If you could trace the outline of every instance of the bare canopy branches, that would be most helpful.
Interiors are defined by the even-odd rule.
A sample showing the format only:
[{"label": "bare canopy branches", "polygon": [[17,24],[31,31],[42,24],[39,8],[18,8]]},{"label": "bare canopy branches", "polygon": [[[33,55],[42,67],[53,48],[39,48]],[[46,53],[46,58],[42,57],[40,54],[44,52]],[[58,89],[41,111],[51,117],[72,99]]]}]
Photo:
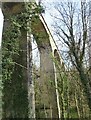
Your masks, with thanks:
[{"label": "bare canopy branches", "polygon": [[71,61],[71,62],[76,69],[79,73],[80,78],[82,85],[83,83],[84,90],[87,96],[88,102],[88,104],[91,110],[91,92],[90,94],[91,88],[89,82],[90,80],[88,76],[86,74],[86,70],[83,63],[84,58],[86,49],[84,48],[86,48],[88,25],[88,15],[87,9],[88,11],[88,6],[86,2],[81,1],[80,3],[72,2],[64,2],[58,3],[57,7],[55,4],[56,15],[54,15],[55,22],[54,23],[55,32],[56,34],[59,38],[60,41],[61,39],[68,48],[68,55]]}]

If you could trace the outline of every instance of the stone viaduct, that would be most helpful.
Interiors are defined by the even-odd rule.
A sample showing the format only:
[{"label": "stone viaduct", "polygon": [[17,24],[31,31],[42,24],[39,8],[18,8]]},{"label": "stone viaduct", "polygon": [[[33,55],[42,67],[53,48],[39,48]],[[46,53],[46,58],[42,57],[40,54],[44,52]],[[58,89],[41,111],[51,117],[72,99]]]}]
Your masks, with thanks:
[{"label": "stone viaduct", "polygon": [[[33,17],[31,21],[31,28],[32,34],[34,37],[36,41],[40,55],[40,77],[39,81],[40,95],[38,99],[40,99],[40,101],[38,104],[36,103],[37,99],[35,100],[34,87],[34,86],[31,75],[31,71],[32,67],[31,62],[32,57],[31,52],[32,51],[31,44],[31,37],[28,37],[28,33],[26,31],[22,30],[21,31],[21,35],[19,44],[20,48],[25,52],[20,52],[20,55],[16,60],[17,63],[22,65],[26,67],[27,68],[22,68],[17,65],[16,64],[15,69],[12,78],[12,83],[8,83],[8,87],[7,85],[4,81],[3,86],[4,84],[3,91],[3,95],[4,93],[2,100],[3,100],[2,111],[2,117],[4,120],[3,116],[6,118],[60,118],[60,111],[59,98],[59,94],[57,88],[58,75],[57,70],[55,63],[53,59],[55,58],[59,61],[60,65],[63,65],[63,62],[55,42],[47,25],[41,13],[39,16],[40,17]],[[10,1],[12,2],[3,2],[2,5],[2,10],[4,17],[4,24],[3,33],[10,25],[10,21],[9,23],[8,16],[11,15],[16,15],[23,11],[24,11],[25,8],[22,8],[22,4],[25,4],[22,2],[14,2]],[[20,79],[19,73],[22,73],[22,79],[19,86],[18,82]],[[38,37],[37,39],[37,35],[39,35]],[[4,37],[3,35],[2,39],[3,41],[3,37]],[[8,88],[8,92],[7,90],[6,88]],[[20,89],[20,92],[16,92],[19,91]],[[16,99],[17,97],[17,101]],[[37,110],[37,114],[36,112]]]}]

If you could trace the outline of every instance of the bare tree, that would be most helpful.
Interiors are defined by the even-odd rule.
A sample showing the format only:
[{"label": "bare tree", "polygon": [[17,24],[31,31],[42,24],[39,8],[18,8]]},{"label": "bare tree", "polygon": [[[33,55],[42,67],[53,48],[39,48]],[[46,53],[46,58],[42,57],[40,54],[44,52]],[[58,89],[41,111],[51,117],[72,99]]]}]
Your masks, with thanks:
[{"label": "bare tree", "polygon": [[[86,2],[75,3],[71,2],[61,2],[57,4],[56,5],[58,6],[55,6],[56,14],[57,15],[54,15],[55,22],[54,26],[56,35],[58,36],[59,40],[62,40],[67,47],[68,51],[68,55],[70,59],[73,66],[75,66],[76,70],[78,71],[81,82],[84,88],[84,91],[86,94],[89,107],[91,110],[91,90],[90,79],[86,72],[86,67],[85,69],[84,62],[85,50],[87,39],[87,32],[88,26],[87,28],[88,23],[87,8],[88,10]],[[77,7],[78,5],[78,9]]]}]

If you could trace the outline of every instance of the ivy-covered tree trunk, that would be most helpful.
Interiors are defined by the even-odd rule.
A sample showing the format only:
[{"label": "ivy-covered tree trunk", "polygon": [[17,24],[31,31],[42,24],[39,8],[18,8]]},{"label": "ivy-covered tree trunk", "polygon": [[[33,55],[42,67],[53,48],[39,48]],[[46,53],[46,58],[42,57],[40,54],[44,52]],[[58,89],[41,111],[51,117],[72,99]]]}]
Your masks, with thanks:
[{"label": "ivy-covered tree trunk", "polygon": [[91,86],[89,82],[90,81],[89,76],[87,76],[82,67],[81,69],[80,67],[79,71],[79,75],[84,88],[84,92],[86,93],[87,97],[87,99],[90,110],[91,112]]}]

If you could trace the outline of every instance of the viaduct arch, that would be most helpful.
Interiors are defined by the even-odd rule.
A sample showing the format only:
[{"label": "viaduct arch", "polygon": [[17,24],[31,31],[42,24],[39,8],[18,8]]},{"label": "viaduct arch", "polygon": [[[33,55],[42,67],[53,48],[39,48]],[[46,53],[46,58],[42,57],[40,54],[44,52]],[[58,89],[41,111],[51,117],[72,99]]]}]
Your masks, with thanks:
[{"label": "viaduct arch", "polygon": [[[63,62],[57,47],[45,21],[42,15],[37,16],[39,17],[32,17],[31,24],[31,30],[34,37],[38,46],[38,47],[40,54],[40,76],[39,85],[41,93],[40,96],[40,102],[38,105],[34,105],[34,94],[33,87],[31,90],[32,84],[32,78],[30,77],[31,75],[31,60],[32,56],[30,54],[32,50],[31,47],[31,39],[27,37],[27,32],[26,32],[23,30],[21,30],[21,35],[19,44],[20,48],[21,49],[25,51],[26,52],[20,52],[20,56],[15,61],[19,63],[17,64],[21,64],[27,68],[27,69],[19,67],[16,64],[12,79],[12,83],[9,83],[9,86],[6,86],[7,83],[4,82],[4,86],[3,91],[4,94],[3,99],[4,102],[3,107],[3,116],[5,116],[7,118],[11,117],[24,118],[35,118],[35,111],[37,108],[38,106],[39,113],[37,117],[42,118],[58,118],[61,116],[60,115],[59,94],[57,89],[57,76],[56,72],[57,70],[54,62],[53,61],[52,57],[57,57],[55,58],[59,59],[59,63],[62,65]],[[22,4],[23,4],[24,7],[24,3],[19,3],[20,2],[15,3],[11,2],[6,2],[2,4],[2,9],[4,16],[4,27],[3,31],[5,31],[10,25],[9,21],[7,19],[9,14],[10,15],[15,14],[15,15],[26,9],[24,8],[22,8]],[[19,72],[21,72],[23,76],[22,75],[22,79],[20,83],[20,87],[18,84],[19,79],[20,80]],[[13,83],[15,87],[15,89],[10,87]],[[24,100],[22,101],[22,98],[19,96],[22,95],[24,96]],[[18,93],[19,89],[23,92]],[[17,102],[16,100],[16,96],[17,97],[19,98]],[[21,107],[21,102],[22,102],[23,105]],[[9,91],[11,95],[8,94]],[[24,95],[23,91],[24,93],[25,91],[25,97]],[[21,111],[22,110],[21,114],[19,111]],[[6,88],[8,88],[8,92],[7,90]],[[28,112],[28,108],[30,109]],[[31,114],[31,110],[33,111]],[[16,103],[18,102],[19,104]],[[33,103],[32,105],[30,104]],[[13,100],[12,98],[13,96]],[[29,115],[30,113],[30,117]]]}]

